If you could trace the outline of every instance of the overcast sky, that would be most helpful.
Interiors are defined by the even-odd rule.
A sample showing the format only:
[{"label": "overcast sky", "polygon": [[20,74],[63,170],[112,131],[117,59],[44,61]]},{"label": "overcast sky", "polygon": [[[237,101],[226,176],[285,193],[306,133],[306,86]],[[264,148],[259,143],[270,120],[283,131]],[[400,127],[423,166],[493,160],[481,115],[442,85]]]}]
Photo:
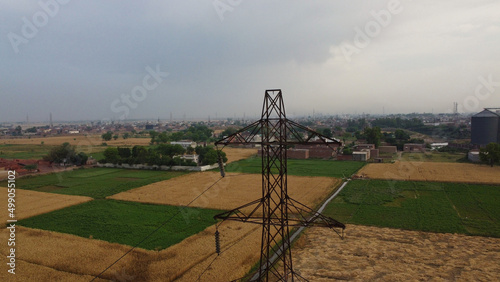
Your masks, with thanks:
[{"label": "overcast sky", "polygon": [[176,1],[60,0],[22,1],[0,0],[0,122],[24,121],[28,113],[31,121],[47,121],[51,111],[55,120],[84,120],[156,118],[169,119],[171,112],[175,118],[233,117],[256,117],[260,112],[265,89],[281,88],[283,92],[288,115],[363,113],[447,112],[452,110],[453,102],[458,102],[460,112],[480,111],[482,107],[500,107],[500,0],[386,1],[292,1],[220,0]]}]

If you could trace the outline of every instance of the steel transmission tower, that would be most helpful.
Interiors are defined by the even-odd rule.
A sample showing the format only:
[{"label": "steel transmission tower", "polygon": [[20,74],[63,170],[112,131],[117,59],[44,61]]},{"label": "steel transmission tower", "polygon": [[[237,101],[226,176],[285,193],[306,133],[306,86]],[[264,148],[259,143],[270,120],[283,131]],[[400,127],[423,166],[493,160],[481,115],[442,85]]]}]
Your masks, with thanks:
[{"label": "steel transmission tower", "polygon": [[216,215],[216,219],[240,221],[262,225],[262,232],[260,266],[258,272],[249,280],[265,281],[272,280],[285,281],[306,280],[293,270],[290,246],[290,228],[305,226],[316,226],[345,229],[345,225],[333,219],[316,212],[290,197],[287,190],[287,149],[289,145],[306,144],[321,144],[331,146],[341,145],[340,141],[326,137],[306,127],[287,119],[281,90],[266,90],[261,119],[249,125],[235,133],[215,143],[216,145],[241,144],[260,144],[262,152],[262,197],[235,209]]}]

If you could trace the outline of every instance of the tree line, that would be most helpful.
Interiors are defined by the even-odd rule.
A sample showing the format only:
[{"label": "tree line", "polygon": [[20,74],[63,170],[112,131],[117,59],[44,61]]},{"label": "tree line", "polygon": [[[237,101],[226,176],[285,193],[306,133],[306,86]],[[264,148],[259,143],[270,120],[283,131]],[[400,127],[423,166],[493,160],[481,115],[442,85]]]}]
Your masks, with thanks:
[{"label": "tree line", "polygon": [[[179,145],[163,144],[158,145],[149,147],[136,145],[132,148],[124,147],[109,147],[103,152],[104,158],[98,162],[102,163],[125,164],[131,165],[136,164],[161,165],[170,166],[195,166],[199,165],[191,160],[182,159],[181,156],[186,153],[191,154],[196,153],[198,156],[200,165],[211,165],[217,163],[218,159],[218,153],[212,146],[198,146],[195,148],[189,147],[186,149]],[[226,153],[220,152],[223,162],[227,161]]]}]

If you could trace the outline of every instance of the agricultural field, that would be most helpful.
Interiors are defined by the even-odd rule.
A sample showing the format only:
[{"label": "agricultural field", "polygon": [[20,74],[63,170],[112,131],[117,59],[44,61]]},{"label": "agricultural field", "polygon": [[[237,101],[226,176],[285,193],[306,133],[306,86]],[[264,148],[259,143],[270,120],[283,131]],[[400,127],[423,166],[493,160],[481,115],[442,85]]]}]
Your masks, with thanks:
[{"label": "agricultural field", "polygon": [[140,244],[140,248],[152,250],[161,250],[178,243],[184,239],[203,230],[216,222],[212,217],[222,211],[192,208],[184,208],[162,205],[156,205],[110,200],[95,200],[85,203],[69,207],[26,219],[18,221],[19,225],[31,228],[47,230],[71,234],[86,238],[92,238],[125,245],[134,246],[139,243],[141,238],[144,238],[161,226],[159,230]]},{"label": "agricultural field", "polygon": [[332,217],[342,222],[366,225],[424,231],[500,237],[500,186],[469,184],[441,183],[437,182],[399,181],[368,180],[352,180],[341,192],[325,209],[324,214]]},{"label": "agricultural field", "polygon": [[[345,177],[349,177],[365,165],[365,162],[347,161],[339,161],[315,159],[299,160],[290,159],[288,162],[288,175],[303,176],[320,176],[341,178]],[[250,173],[256,173],[260,174],[262,170],[261,167],[261,158],[257,157],[253,157],[227,165],[226,170],[227,172]]]},{"label": "agricultural field", "polygon": [[222,151],[226,153],[226,156],[228,159],[227,163],[229,163],[237,161],[244,159],[246,159],[257,154],[258,150],[254,148],[240,148],[234,147],[236,148],[230,147],[225,147]]},{"label": "agricultural field", "polygon": [[54,145],[52,146],[60,145],[66,142],[70,143],[72,145],[82,148],[86,148],[94,146],[100,146],[104,141],[110,146],[124,146],[145,145],[149,145],[151,138],[132,138],[124,139],[120,137],[117,140],[103,141],[100,134],[98,135],[72,135],[60,136],[42,137],[20,138],[4,139],[0,139],[0,145],[5,144],[39,145],[43,143],[45,145]]},{"label": "agricultural field", "polygon": [[470,236],[455,234],[412,231],[355,225],[346,225],[346,236],[343,241],[330,230],[321,228],[311,228],[298,240],[292,253],[294,270],[310,281],[352,280],[357,281],[500,281],[500,238],[493,238]]},{"label": "agricultural field", "polygon": [[[93,157],[98,160],[103,158],[102,152],[108,147],[106,146],[102,146],[103,141],[100,136],[91,136],[75,135],[73,136],[37,137],[13,139],[0,139],[0,158],[13,159],[42,159],[53,148],[67,142],[76,147],[77,152],[84,152],[88,155]],[[149,145],[151,138],[130,138],[126,139],[118,138],[120,139],[107,141],[108,146],[118,146],[131,147],[135,145]]]},{"label": "agricultural field", "polygon": [[413,153],[403,152],[401,155],[400,161],[426,162],[467,162],[467,153],[460,153],[442,152],[432,151],[434,152],[417,153]]},{"label": "agricultural field", "polygon": [[397,161],[394,163],[377,163],[369,164],[362,168],[356,175],[364,178],[375,179],[386,179],[401,180],[424,181],[455,182],[493,184],[500,184],[500,167],[496,166],[492,167],[484,165],[465,163],[450,163],[428,162],[413,162]]},{"label": "agricultural field", "polygon": [[[15,201],[16,208],[15,215],[17,220],[26,218],[53,211],[70,206],[79,204],[93,200],[90,197],[78,196],[63,195],[25,190],[20,189],[16,189],[16,196]],[[8,219],[8,211],[7,207],[8,201],[8,189],[0,186],[0,201],[1,203],[0,218],[4,219]]]},{"label": "agricultural field", "polygon": [[0,158],[9,159],[41,159],[48,154],[51,149],[55,147],[55,146],[37,144],[39,145],[32,145],[10,144],[0,145]]},{"label": "agricultural field", "polygon": [[[213,225],[171,247],[158,251],[154,251],[137,248],[133,249],[129,246],[67,234],[43,230],[33,229],[19,226],[16,230],[18,245],[23,247],[16,250],[19,268],[16,274],[16,281],[50,280],[73,281],[89,281],[127,252],[130,253],[104,273],[98,281],[228,281],[236,279],[246,274],[258,259],[260,254],[260,229],[257,225],[234,222],[225,222],[218,228],[221,235],[221,254],[217,256],[214,246],[214,238],[215,226]],[[11,281],[12,277],[5,271],[1,271],[0,276],[0,281]],[[7,229],[0,229],[0,240],[6,242],[9,234]],[[7,248],[0,248],[0,255],[7,256]],[[208,270],[200,277],[205,269]]]},{"label": "agricultural field", "polygon": [[[229,159],[225,179],[216,171],[196,173],[111,169],[100,168],[75,170],[62,173],[17,179],[18,197],[30,199],[21,206],[41,204],[25,215],[16,232],[20,248],[15,252],[19,262],[18,281],[41,280],[89,281],[126,252],[131,252],[102,275],[104,280],[169,281],[229,281],[244,276],[259,259],[261,228],[257,225],[226,221],[219,226],[222,253],[217,257],[214,245],[214,214],[236,207],[261,197],[261,164],[255,149],[223,148]],[[457,233],[500,237],[500,186],[458,183],[382,180],[353,180],[327,208],[325,214],[348,224],[344,241],[330,229],[311,229],[296,242],[293,251],[294,269],[310,281],[343,280],[399,280],[422,279],[467,280],[478,279],[493,281],[500,279],[499,248],[500,239],[452,234]],[[340,178],[381,164],[370,164],[362,168],[365,163],[316,160],[289,160],[289,192],[292,197],[312,207],[318,205],[340,185]],[[426,172],[434,177],[469,167],[453,168],[450,162]],[[393,173],[400,176],[402,167],[424,173],[422,162],[403,162]],[[55,202],[66,203],[77,198],[85,201],[58,207]],[[6,241],[9,234],[5,228],[0,233],[0,240]],[[0,276],[0,281],[9,281],[4,271]],[[0,248],[0,255],[7,256],[7,248]],[[137,249],[130,249],[145,238]],[[194,199],[209,187],[208,192]],[[54,199],[46,202],[43,197]],[[53,210],[44,210],[49,205]],[[71,197],[66,199],[50,197]],[[146,238],[159,227],[158,231]],[[173,219],[162,226],[169,218]]]},{"label": "agricultural field", "polygon": [[[140,202],[144,203],[163,204],[178,206],[183,206],[195,199],[196,196],[207,190],[207,192],[202,195],[193,202],[190,206],[205,208],[224,210],[229,210],[235,208],[262,197],[261,182],[261,175],[257,174],[247,174],[227,173],[223,179],[218,172],[200,172],[187,175],[133,189],[108,197],[111,199]],[[314,207],[327,197],[340,183],[340,179],[325,177],[308,177],[288,176],[288,192],[291,197],[311,207]]]},{"label": "agricultural field", "polygon": [[[188,172],[160,171],[138,170],[133,170],[106,168],[92,168],[88,169],[81,169],[37,176],[20,178],[16,182],[16,186],[22,189],[60,194],[85,196],[97,199],[101,199],[111,195],[152,183],[165,180],[186,174]],[[0,187],[6,187],[6,181],[0,182]]]}]

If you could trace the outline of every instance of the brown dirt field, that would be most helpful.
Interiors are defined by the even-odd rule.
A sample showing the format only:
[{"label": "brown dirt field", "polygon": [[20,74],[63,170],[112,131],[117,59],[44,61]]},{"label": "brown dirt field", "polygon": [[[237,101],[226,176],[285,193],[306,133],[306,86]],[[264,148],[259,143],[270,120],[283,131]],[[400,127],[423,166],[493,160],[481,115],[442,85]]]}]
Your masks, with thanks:
[{"label": "brown dirt field", "polygon": [[490,184],[500,184],[500,166],[491,167],[484,165],[461,163],[418,162],[404,162],[396,161],[395,163],[389,164],[384,163],[376,164],[369,164],[362,168],[356,175],[372,179],[384,179],[405,180],[428,181],[451,182],[479,183]]},{"label": "brown dirt field", "polygon": [[[60,209],[70,206],[90,201],[93,199],[89,197],[65,195],[32,191],[28,190],[16,189],[15,204],[15,211],[16,219],[18,220]],[[8,202],[8,189],[0,186],[0,218],[7,220],[8,218],[8,212],[7,208]],[[5,221],[3,219],[2,225]]]},{"label": "brown dirt field", "polygon": [[110,146],[123,146],[144,145],[148,145],[151,139],[149,138],[132,138],[124,139],[120,137],[117,140],[103,141],[100,135],[90,135],[86,136],[82,135],[69,135],[65,136],[41,137],[24,138],[20,139],[0,139],[0,144],[24,144],[39,145],[43,141],[45,145],[60,145],[66,142],[70,143],[71,145],[84,147],[95,146],[100,146],[104,142],[105,142]]},{"label": "brown dirt field", "polygon": [[[166,204],[170,205],[183,206],[192,201],[196,195],[200,194],[216,181],[220,179],[218,183],[189,206],[197,207],[227,210],[235,208],[257,199],[261,197],[261,174],[249,174],[227,173],[223,179],[218,172],[202,172],[190,174],[164,181],[155,183],[127,191],[108,197],[112,199],[132,201],[157,204]],[[340,184],[340,179],[324,177],[310,177],[288,176],[288,191],[290,196],[294,199],[310,207],[313,207],[318,204]]]},{"label": "brown dirt field", "polygon": [[[92,276],[97,275],[128,251],[132,247],[53,232],[17,227],[16,232],[16,259],[17,263],[15,280],[7,272],[5,267],[0,273],[0,281],[31,281],[37,280],[48,281],[58,280],[63,281],[90,281]],[[119,281],[197,281],[199,276],[216,257],[214,243],[215,226],[211,226],[202,232],[187,239],[178,244],[160,252],[135,249],[102,275],[103,279]],[[221,235],[221,248],[222,252],[199,281],[229,281],[240,277],[247,273],[253,264],[258,260],[260,253],[260,229],[258,225],[246,224],[235,222],[225,222],[219,228]],[[0,241],[7,242],[8,230],[3,228],[0,232]],[[0,248],[3,262],[6,262],[7,248]]]},{"label": "brown dirt field", "polygon": [[226,147],[221,151],[225,152],[228,159],[227,163],[238,161],[238,160],[245,159],[258,153],[258,150],[255,148],[236,148]]},{"label": "brown dirt field", "polygon": [[500,281],[500,238],[493,238],[399,230],[395,229],[348,225],[346,229],[346,239],[342,240],[329,230],[317,228],[309,230],[304,238],[299,238],[304,248],[298,248],[292,251],[294,266],[294,270],[299,272],[303,277],[312,281],[346,280],[361,281],[477,281]]}]

